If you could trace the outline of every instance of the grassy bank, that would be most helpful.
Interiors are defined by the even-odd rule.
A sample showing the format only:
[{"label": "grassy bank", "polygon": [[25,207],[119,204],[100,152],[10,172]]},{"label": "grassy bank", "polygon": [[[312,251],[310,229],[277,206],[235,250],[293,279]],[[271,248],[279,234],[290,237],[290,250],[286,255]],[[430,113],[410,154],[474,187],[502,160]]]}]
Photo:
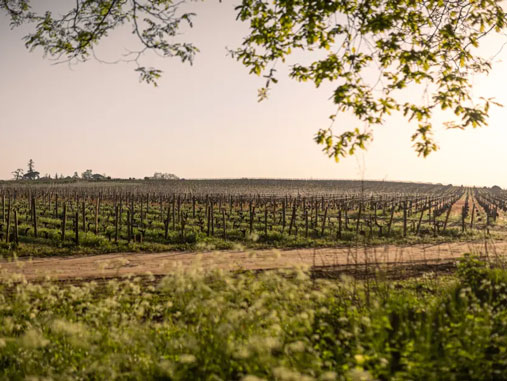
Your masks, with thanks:
[{"label": "grassy bank", "polygon": [[[427,232],[418,236],[412,235],[403,238],[401,229],[394,229],[390,237],[364,236],[358,236],[351,232],[345,232],[339,240],[334,237],[319,237],[317,233],[308,237],[297,236],[291,236],[277,232],[270,232],[266,235],[254,233],[243,236],[239,234],[235,237],[231,234],[226,240],[220,237],[208,237],[204,234],[197,232],[189,233],[183,238],[177,233],[171,234],[166,242],[129,242],[125,241],[113,242],[102,236],[89,232],[82,234],[78,245],[71,241],[63,243],[57,238],[52,239],[29,237],[21,237],[19,244],[0,242],[0,258],[25,257],[42,257],[125,252],[148,252],[188,251],[233,250],[239,246],[251,249],[286,249],[336,247],[353,247],[358,244],[370,246],[379,246],[391,244],[400,245],[433,244],[459,242],[470,242],[487,239],[494,240],[504,240],[506,236],[505,231],[492,231],[488,233],[482,230],[477,230],[462,232],[456,228],[451,228],[444,234],[437,236]],[[54,237],[59,233],[54,229]]]},{"label": "grassy bank", "polygon": [[140,278],[74,285],[63,285],[50,282],[35,284],[13,281],[0,285],[0,379],[50,378],[55,379],[165,379],[252,380],[264,379],[291,380],[456,379],[507,379],[507,271],[490,267],[471,257],[460,262],[456,275],[443,277],[431,276],[398,282],[383,281],[381,275],[363,282],[346,277],[337,280],[312,279],[308,272],[297,270],[277,272],[230,274],[199,270],[172,274],[159,281]]}]

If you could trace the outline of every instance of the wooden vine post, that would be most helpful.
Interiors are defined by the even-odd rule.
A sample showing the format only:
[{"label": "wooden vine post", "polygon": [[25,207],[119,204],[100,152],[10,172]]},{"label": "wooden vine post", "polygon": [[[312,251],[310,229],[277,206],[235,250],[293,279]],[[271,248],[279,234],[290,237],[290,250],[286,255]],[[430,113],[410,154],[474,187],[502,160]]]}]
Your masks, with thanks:
[{"label": "wooden vine post", "polygon": [[214,203],[215,202],[211,201],[210,210],[211,229],[211,235],[214,236],[215,234],[214,227],[215,229],[214,218]]},{"label": "wooden vine post", "polygon": [[341,206],[340,209],[338,211],[338,226],[336,238],[339,239],[343,238],[342,237],[342,211]]},{"label": "wooden vine post", "polygon": [[324,214],[322,222],[321,235],[323,237],[324,237],[326,222],[328,210],[328,209],[327,205],[324,210]]},{"label": "wooden vine post", "polygon": [[264,211],[264,234],[267,239],[268,225],[268,211],[267,204],[265,204]]},{"label": "wooden vine post", "polygon": [[363,206],[362,201],[360,201],[359,206],[358,215],[357,213],[356,230],[356,235],[360,234],[359,233],[360,223],[362,212],[362,208]]},{"label": "wooden vine post", "polygon": [[55,202],[54,217],[55,219],[58,218],[58,194],[56,194],[55,197]]},{"label": "wooden vine post", "polygon": [[419,235],[422,221],[424,213],[425,207],[422,207],[420,214],[420,215],[417,226],[416,233],[418,235]]},{"label": "wooden vine post", "polygon": [[305,227],[305,238],[309,237],[308,236],[309,230],[309,218],[308,211],[305,207],[304,211]]},{"label": "wooden vine post", "polygon": [[127,240],[130,245],[130,243],[132,238],[131,233],[131,214],[130,210],[127,210]]},{"label": "wooden vine post", "polygon": [[176,217],[176,213],[175,208],[176,208],[175,203],[175,196],[173,196],[172,199],[172,229],[175,230]]},{"label": "wooden vine post", "polygon": [[95,207],[95,229],[94,233],[98,236],[99,220],[100,200],[100,197],[101,196],[97,197]]},{"label": "wooden vine post", "polygon": [[86,234],[86,207],[84,199],[82,202],[82,229]]},{"label": "wooden vine post", "polygon": [[61,227],[61,237],[63,243],[65,241],[66,225],[66,217],[67,203],[65,202],[64,201],[63,206],[62,220]]},{"label": "wooden vine post", "polygon": [[117,204],[115,207],[115,241],[116,245],[118,243],[119,225],[119,207]]},{"label": "wooden vine post", "polygon": [[226,216],[226,214],[225,209],[222,210],[222,214],[223,232],[223,239],[225,240],[227,236]]},{"label": "wooden vine post", "polygon": [[180,217],[180,235],[182,240],[186,239],[185,238],[185,233],[186,219],[186,215],[182,214]]},{"label": "wooden vine post", "polygon": [[295,200],[294,200],[293,204],[291,220],[290,219],[289,231],[289,235],[291,235],[292,231],[296,222],[296,220],[297,214],[296,216],[297,208],[297,204]]},{"label": "wooden vine post", "polygon": [[391,232],[392,225],[395,211],[396,207],[397,206],[393,203],[391,210],[391,212],[388,224],[387,231],[387,235],[390,236]]},{"label": "wooden vine post", "polygon": [[282,234],[283,234],[285,229],[286,223],[286,200],[285,198],[282,202]]},{"label": "wooden vine post", "polygon": [[443,232],[447,231],[446,230],[449,218],[452,208],[452,202],[449,206],[449,207],[447,211],[443,227]]},{"label": "wooden vine post", "polygon": [[17,209],[14,209],[14,241],[17,247],[19,245],[19,241],[18,226],[18,214]]},{"label": "wooden vine post", "polygon": [[2,223],[5,224],[6,220],[6,215],[5,217],[6,212],[5,203],[5,194],[2,194]]},{"label": "wooden vine post", "polygon": [[10,219],[11,211],[11,202],[12,204],[10,197],[9,198],[7,213],[6,228],[6,243],[9,243],[10,239],[10,229],[11,217]]},{"label": "wooden vine post", "polygon": [[249,229],[250,235],[253,231],[253,223],[255,212],[255,206],[253,206],[251,200],[250,203],[250,209],[249,218],[250,216],[249,223]]},{"label": "wooden vine post", "polygon": [[32,196],[31,205],[32,203],[32,219],[34,234],[35,238],[39,237],[38,236],[37,223],[37,216],[36,201],[34,196]]},{"label": "wooden vine post", "polygon": [[[406,237],[407,233],[407,203],[405,200],[403,203],[403,237]],[[421,218],[422,220],[422,216],[423,212],[421,212]]]},{"label": "wooden vine post", "polygon": [[168,240],[168,233],[170,220],[171,216],[170,212],[171,210],[170,205],[168,205],[167,210],[166,218],[164,221],[164,239],[167,240]]},{"label": "wooden vine post", "polygon": [[209,238],[211,231],[211,207],[209,206],[207,206],[207,214],[206,212],[207,219],[207,235]]},{"label": "wooden vine post", "polygon": [[79,212],[77,207],[76,206],[75,217],[74,225],[75,235],[75,242],[76,246],[79,245]]}]

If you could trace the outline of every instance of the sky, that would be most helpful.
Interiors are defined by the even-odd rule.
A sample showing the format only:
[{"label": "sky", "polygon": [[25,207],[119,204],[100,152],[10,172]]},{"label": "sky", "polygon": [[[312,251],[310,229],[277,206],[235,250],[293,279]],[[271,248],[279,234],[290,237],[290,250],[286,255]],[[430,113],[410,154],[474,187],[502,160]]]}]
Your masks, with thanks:
[{"label": "sky", "polygon": [[[492,108],[488,127],[472,130],[448,130],[440,126],[444,119],[435,119],[435,134],[440,150],[423,159],[413,150],[410,138],[416,128],[400,116],[390,117],[382,127],[374,128],[374,139],[366,150],[337,163],[323,154],[313,138],[318,129],[329,127],[329,116],[335,109],[331,101],[332,83],[316,90],[311,83],[299,83],[281,75],[280,81],[271,91],[269,99],[257,103],[257,90],[265,84],[263,79],[249,74],[247,69],[227,55],[226,47],[238,47],[247,32],[246,26],[235,20],[233,4],[209,1],[195,6],[196,16],[193,29],[185,31],[184,39],[195,43],[200,49],[193,66],[171,59],[148,56],[143,59],[146,66],[155,66],[165,71],[157,88],[140,82],[132,64],[109,65],[92,60],[77,65],[55,64],[39,51],[28,52],[21,39],[28,29],[10,29],[7,18],[0,14],[0,179],[9,179],[13,170],[26,167],[28,160],[33,158],[36,170],[42,173],[71,175],[88,169],[114,177],[139,178],[158,172],[173,173],[182,178],[243,178],[360,179],[427,182],[459,185],[500,186],[507,189],[507,107]],[[507,106],[507,48],[497,54],[491,75],[474,79],[474,96],[492,97]],[[132,44],[129,32],[120,30],[110,35],[99,47],[98,56],[105,60],[119,58]],[[336,133],[357,125],[352,117],[343,114],[333,125]],[[491,55],[499,50],[503,40],[491,39],[482,50]]]}]

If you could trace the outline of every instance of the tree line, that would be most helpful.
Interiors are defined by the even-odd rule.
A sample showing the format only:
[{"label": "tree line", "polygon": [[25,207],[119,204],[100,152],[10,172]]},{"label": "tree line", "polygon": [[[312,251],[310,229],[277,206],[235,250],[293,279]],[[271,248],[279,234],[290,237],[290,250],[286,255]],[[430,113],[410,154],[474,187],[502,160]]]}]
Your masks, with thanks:
[{"label": "tree line", "polygon": [[[104,174],[95,173],[92,169],[87,169],[79,175],[76,170],[72,176],[66,176],[62,174],[55,173],[53,178],[49,172],[43,176],[40,175],[40,172],[35,170],[35,165],[34,160],[30,159],[28,160],[26,173],[23,168],[19,168],[11,172],[13,179],[17,181],[26,180],[32,181],[41,180],[74,180],[97,181],[101,181],[112,180],[111,176]],[[143,180],[178,180],[179,177],[171,173],[154,172],[153,176],[145,176]],[[135,178],[129,178],[129,180],[135,180]]]},{"label": "tree line", "polygon": [[41,176],[39,171],[35,170],[35,164],[33,160],[29,159],[27,166],[27,171],[25,172],[23,168],[19,168],[11,172],[13,179],[17,181],[22,180],[28,180],[32,181],[39,180],[49,180],[53,179],[58,180],[98,180],[107,180],[112,178],[104,174],[94,173],[90,168],[81,173],[81,177],[76,170],[72,176],[66,176],[62,174],[55,173],[54,178],[48,173],[43,176]]}]

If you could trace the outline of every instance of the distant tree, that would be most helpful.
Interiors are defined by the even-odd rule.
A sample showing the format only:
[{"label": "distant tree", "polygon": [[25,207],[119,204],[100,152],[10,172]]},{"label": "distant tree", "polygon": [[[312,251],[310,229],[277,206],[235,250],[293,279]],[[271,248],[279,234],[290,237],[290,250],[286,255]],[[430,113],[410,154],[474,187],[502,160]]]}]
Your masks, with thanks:
[{"label": "distant tree", "polygon": [[145,179],[154,180],[176,180],[180,178],[175,175],[170,173],[167,173],[155,172],[153,176],[151,177],[145,177]]},{"label": "distant tree", "polygon": [[58,174],[59,173],[55,173],[55,177],[54,177],[57,181],[59,179]]},{"label": "distant tree", "polygon": [[13,175],[15,180],[19,180],[22,179],[24,171],[23,169],[19,168],[12,172],[12,176]]},{"label": "distant tree", "polygon": [[72,177],[74,179],[79,179],[79,175],[78,175],[77,171],[75,171]]},{"label": "distant tree", "polygon": [[40,179],[39,178],[40,173],[34,170],[34,162],[31,158],[28,163],[28,172],[23,175],[23,179],[32,180]]},{"label": "distant tree", "polygon": [[31,159],[29,159],[28,166],[28,172],[26,173],[29,173],[34,172],[34,161]]},{"label": "distant tree", "polygon": [[96,174],[96,173],[91,175],[91,179],[98,181],[102,180],[106,180],[107,178],[105,174]]},{"label": "distant tree", "polygon": [[93,173],[91,169],[88,169],[81,174],[81,178],[86,180],[90,180],[92,179],[92,175]]},{"label": "distant tree", "polygon": [[[239,0],[236,7],[236,19],[247,24],[247,34],[238,48],[230,51],[232,57],[247,67],[251,73],[266,78],[266,85],[259,90],[259,100],[266,98],[271,87],[278,82],[278,69],[283,63],[291,65],[283,72],[296,81],[313,83],[317,87],[329,81],[334,88],[330,96],[336,110],[330,117],[333,122],[317,131],[315,139],[326,154],[337,159],[352,154],[373,138],[373,128],[383,124],[390,113],[399,112],[415,125],[411,139],[417,154],[426,156],[438,148],[432,135],[433,115],[446,110],[455,121],[443,125],[452,128],[478,127],[486,124],[490,106],[496,102],[489,98],[474,99],[472,78],[475,74],[490,72],[492,61],[481,56],[483,38],[490,34],[505,36],[507,21],[504,2],[497,0],[278,0]],[[79,62],[95,57],[95,48],[117,28],[128,28],[140,46],[128,56],[118,60],[133,62],[142,80],[155,84],[162,72],[157,68],[142,66],[142,54],[151,51],[166,57],[175,57],[184,62],[192,62],[198,48],[180,38],[183,27],[192,24],[194,14],[185,12],[186,1],[154,0],[61,2],[67,9],[51,9],[52,2],[21,0],[1,0],[0,10],[10,18],[11,26],[32,24],[32,30],[26,28],[25,45],[30,49],[41,48],[45,53],[60,61]],[[333,123],[345,111],[355,116],[355,123],[346,125],[341,122],[339,132],[333,130]],[[410,86],[420,90],[421,96],[413,100],[400,91]]]},{"label": "distant tree", "polygon": [[41,174],[37,171],[34,171],[26,173],[23,175],[23,179],[30,180],[35,180],[39,179],[40,175]]}]

